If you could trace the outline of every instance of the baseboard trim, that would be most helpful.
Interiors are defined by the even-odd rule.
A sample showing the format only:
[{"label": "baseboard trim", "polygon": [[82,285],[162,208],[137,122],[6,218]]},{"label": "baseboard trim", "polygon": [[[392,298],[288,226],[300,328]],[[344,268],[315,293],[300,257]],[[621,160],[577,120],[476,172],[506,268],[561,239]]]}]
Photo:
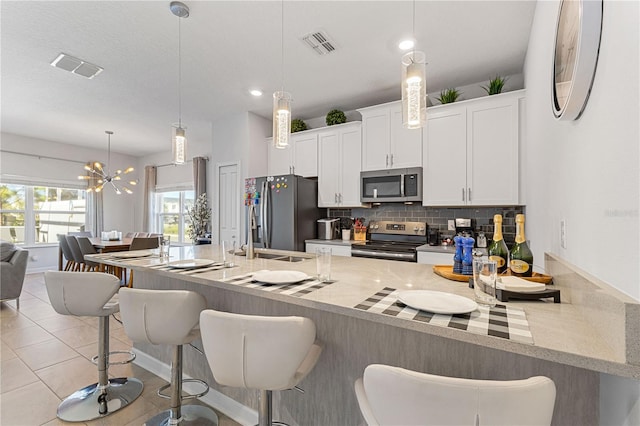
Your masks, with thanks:
[{"label": "baseboard trim", "polygon": [[[210,388],[209,392],[199,400],[219,411],[235,421],[245,426],[252,426],[258,424],[258,415],[257,411],[245,406],[214,389]],[[133,363],[170,382],[170,365],[161,362],[136,348],[131,348],[137,357]],[[196,384],[185,383],[183,388],[186,392],[195,393],[201,388]],[[185,374],[183,376],[184,379],[192,378]]]}]

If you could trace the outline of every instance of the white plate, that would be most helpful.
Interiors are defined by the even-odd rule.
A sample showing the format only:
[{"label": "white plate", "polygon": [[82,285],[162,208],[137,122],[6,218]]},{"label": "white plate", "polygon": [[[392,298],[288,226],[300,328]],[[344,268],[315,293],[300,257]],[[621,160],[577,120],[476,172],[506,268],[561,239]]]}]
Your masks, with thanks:
[{"label": "white plate", "polygon": [[152,256],[154,254],[152,251],[146,250],[138,250],[134,251],[128,251],[118,252],[112,253],[112,256],[116,258],[120,258],[124,259],[131,258],[136,258]]},{"label": "white plate", "polygon": [[309,278],[307,274],[302,272],[296,271],[288,271],[264,271],[258,272],[253,276],[253,280],[269,284],[287,284],[296,283],[305,280]]},{"label": "white plate", "polygon": [[430,312],[441,314],[460,314],[472,312],[479,307],[476,302],[468,298],[449,293],[425,290],[400,291],[397,296],[398,300],[402,303],[413,308]]},{"label": "white plate", "polygon": [[189,269],[205,267],[215,263],[215,260],[203,259],[187,259],[183,260],[179,260],[167,263],[167,266],[171,268],[182,269]]}]

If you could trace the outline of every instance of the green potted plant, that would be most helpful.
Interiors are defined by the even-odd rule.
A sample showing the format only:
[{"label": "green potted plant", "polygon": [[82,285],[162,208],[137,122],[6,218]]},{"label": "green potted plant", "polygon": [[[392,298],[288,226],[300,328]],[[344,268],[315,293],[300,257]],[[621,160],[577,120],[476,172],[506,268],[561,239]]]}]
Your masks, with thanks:
[{"label": "green potted plant", "polygon": [[211,214],[212,209],[208,207],[207,197],[206,193],[202,193],[195,201],[193,205],[187,208],[187,214],[189,218],[189,225],[187,229],[187,234],[194,244],[198,244],[198,240],[205,237]]},{"label": "green potted plant", "polygon": [[299,119],[293,119],[291,122],[291,133],[307,130],[308,128],[306,124],[303,120]]},{"label": "green potted plant", "polygon": [[504,78],[498,75],[497,75],[492,79],[490,80],[488,86],[480,86],[489,94],[487,95],[492,95],[501,93],[508,78]]},{"label": "green potted plant", "polygon": [[343,111],[336,109],[330,110],[326,117],[326,124],[329,126],[337,124],[341,124],[346,122],[346,116]]},{"label": "green potted plant", "polygon": [[440,93],[440,97],[436,98],[441,104],[444,104],[451,103],[455,102],[462,93],[460,92],[455,88],[447,88],[449,89],[442,90]]}]

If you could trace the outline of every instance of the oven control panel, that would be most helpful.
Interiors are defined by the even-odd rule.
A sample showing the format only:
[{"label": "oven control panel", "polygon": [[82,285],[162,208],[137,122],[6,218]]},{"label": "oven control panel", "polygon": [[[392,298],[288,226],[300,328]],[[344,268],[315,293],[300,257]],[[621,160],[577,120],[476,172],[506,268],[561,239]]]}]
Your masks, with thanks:
[{"label": "oven control panel", "polygon": [[406,235],[426,236],[427,232],[427,222],[402,222],[380,221],[371,221],[369,224],[369,234],[383,234]]}]

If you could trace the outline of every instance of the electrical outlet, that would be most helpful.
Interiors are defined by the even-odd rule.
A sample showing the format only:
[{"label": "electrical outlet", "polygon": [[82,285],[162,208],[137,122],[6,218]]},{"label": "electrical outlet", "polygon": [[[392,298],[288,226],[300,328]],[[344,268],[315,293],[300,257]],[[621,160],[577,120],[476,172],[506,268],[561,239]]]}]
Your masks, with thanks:
[{"label": "electrical outlet", "polygon": [[448,230],[451,231],[455,231],[455,221],[453,220],[448,220]]},{"label": "electrical outlet", "polygon": [[560,246],[565,249],[567,248],[566,233],[566,222],[563,218],[560,222]]}]

